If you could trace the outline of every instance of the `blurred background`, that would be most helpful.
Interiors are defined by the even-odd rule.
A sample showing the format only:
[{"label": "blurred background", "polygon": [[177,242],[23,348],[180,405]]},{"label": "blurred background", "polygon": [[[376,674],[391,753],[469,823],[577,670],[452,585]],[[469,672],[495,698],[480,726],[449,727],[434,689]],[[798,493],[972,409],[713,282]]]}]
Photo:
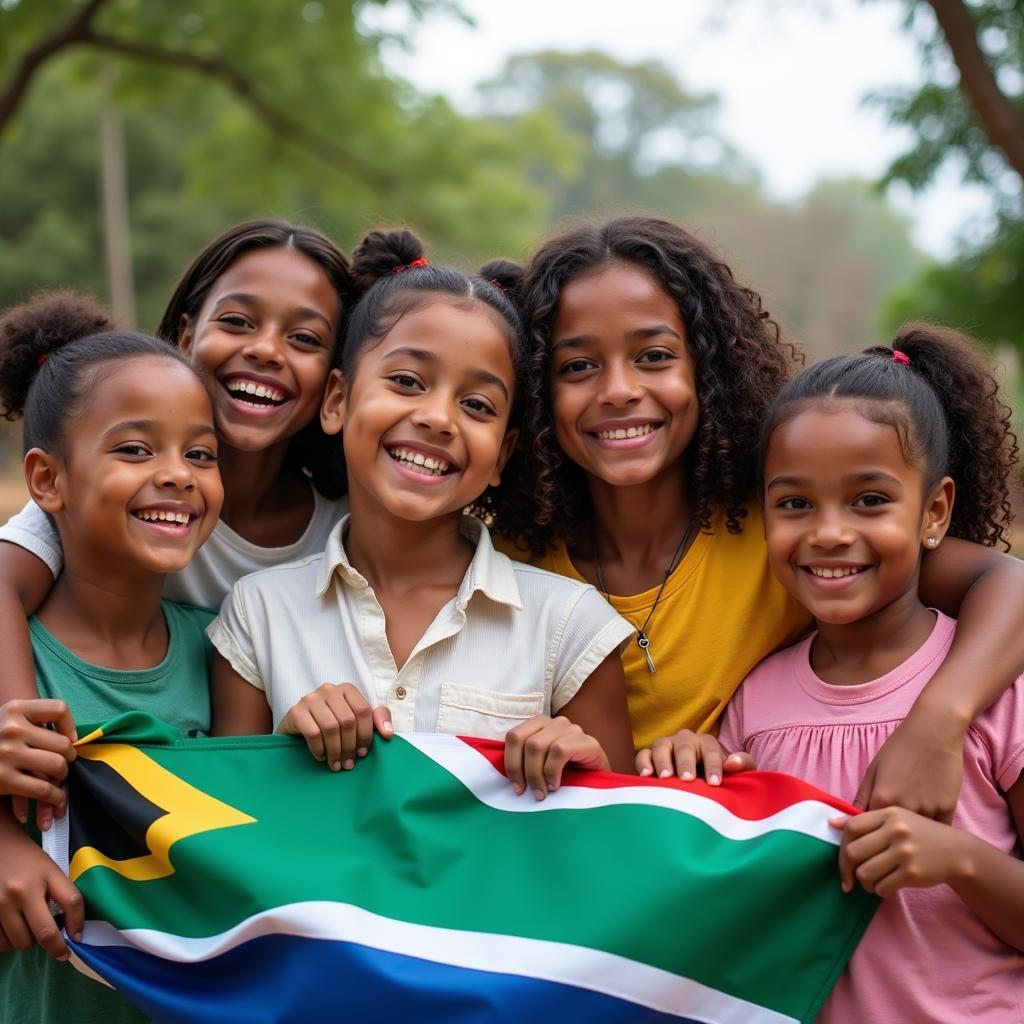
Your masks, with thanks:
[{"label": "blurred background", "polygon": [[[1022,415],[1020,362],[1024,325],[1024,0],[490,0],[0,0],[0,307],[19,301],[40,287],[70,286],[95,292],[113,305],[121,321],[152,331],[183,267],[207,240],[235,221],[268,214],[317,225],[349,250],[366,227],[410,223],[429,240],[431,256],[471,268],[495,254],[521,259],[561,219],[642,209],[679,220],[720,249],[738,277],[761,293],[786,333],[816,358],[884,340],[904,318],[929,318],[970,331],[991,352]],[[0,430],[0,518],[23,499],[16,428]]]}]

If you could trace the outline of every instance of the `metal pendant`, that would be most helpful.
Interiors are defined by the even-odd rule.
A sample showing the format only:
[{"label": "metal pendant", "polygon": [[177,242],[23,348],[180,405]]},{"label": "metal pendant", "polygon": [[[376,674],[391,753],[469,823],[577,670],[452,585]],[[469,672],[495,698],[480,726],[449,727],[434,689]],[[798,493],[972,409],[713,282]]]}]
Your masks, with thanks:
[{"label": "metal pendant", "polygon": [[655,674],[656,667],[650,651],[650,642],[647,636],[642,630],[638,632],[637,642],[644,654],[647,664],[648,669],[651,674]]}]

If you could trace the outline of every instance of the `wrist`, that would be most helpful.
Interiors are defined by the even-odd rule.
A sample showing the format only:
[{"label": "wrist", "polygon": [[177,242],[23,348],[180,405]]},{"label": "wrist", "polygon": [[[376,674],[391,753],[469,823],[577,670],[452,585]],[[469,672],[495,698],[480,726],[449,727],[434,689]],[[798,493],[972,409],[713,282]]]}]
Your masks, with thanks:
[{"label": "wrist", "polygon": [[933,734],[940,738],[964,737],[974,717],[974,709],[963,704],[949,701],[945,699],[937,700],[928,698],[927,692],[923,692],[906,716],[916,724],[921,724]]},{"label": "wrist", "polygon": [[979,861],[988,845],[971,834],[952,826],[948,826],[951,834],[950,865],[949,876],[945,881],[962,898],[965,890],[969,890],[975,883],[980,873]]}]

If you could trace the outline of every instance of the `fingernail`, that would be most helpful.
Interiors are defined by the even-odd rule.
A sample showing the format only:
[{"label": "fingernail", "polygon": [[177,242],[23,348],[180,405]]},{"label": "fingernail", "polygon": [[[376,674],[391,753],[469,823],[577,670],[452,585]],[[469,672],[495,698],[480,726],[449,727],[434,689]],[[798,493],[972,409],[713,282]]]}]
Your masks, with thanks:
[{"label": "fingernail", "polygon": [[534,789],[533,794],[536,800],[540,801],[544,800],[547,794],[546,790],[540,789]]},{"label": "fingernail", "polygon": [[335,761],[330,766],[331,770],[336,772],[341,770],[341,762]]},{"label": "fingernail", "polygon": [[639,773],[641,777],[648,776],[652,774],[652,769],[648,768],[642,768]]},{"label": "fingernail", "polygon": [[671,771],[667,769],[662,769],[659,773],[659,778],[665,778],[670,777]]},{"label": "fingernail", "polygon": [[521,795],[525,791],[525,787],[519,783],[513,783],[513,788],[516,795]]},{"label": "fingernail", "polygon": [[368,750],[366,747],[361,747],[357,749],[357,753],[358,757],[362,758],[367,756]]},{"label": "fingernail", "polygon": [[57,957],[58,961],[63,962],[67,962],[71,956],[67,953],[62,954]]},{"label": "fingernail", "polygon": [[381,731],[385,733],[393,733],[394,730],[391,722],[385,722],[381,727]]},{"label": "fingernail", "polygon": [[685,781],[692,781],[694,778],[694,773],[689,771],[685,771],[680,774],[680,778]]},{"label": "fingernail", "polygon": [[351,758],[344,760],[343,767],[347,770],[351,770],[354,768],[355,760]]},{"label": "fingernail", "polygon": [[847,893],[850,891],[851,887],[849,884],[844,881],[841,884],[841,888],[842,892]]},{"label": "fingernail", "polygon": [[713,774],[709,776],[708,780],[711,785],[718,785],[720,781],[720,777],[716,774]]}]

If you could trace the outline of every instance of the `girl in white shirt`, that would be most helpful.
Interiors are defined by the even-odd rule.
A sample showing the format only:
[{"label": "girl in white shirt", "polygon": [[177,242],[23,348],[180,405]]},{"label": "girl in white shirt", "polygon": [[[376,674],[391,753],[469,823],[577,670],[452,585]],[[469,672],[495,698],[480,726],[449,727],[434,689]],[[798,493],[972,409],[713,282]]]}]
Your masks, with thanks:
[{"label": "girl in white shirt", "polygon": [[492,548],[485,525],[464,511],[481,511],[484,492],[497,485],[516,444],[517,371],[524,353],[521,319],[499,284],[426,264],[419,241],[407,231],[371,232],[355,253],[356,282],[370,287],[350,318],[338,369],[332,372],[320,418],[325,431],[342,434],[351,514],[333,531],[324,554],[249,576],[236,583],[209,633],[218,652],[213,682],[214,733],[280,732],[303,735],[313,753],[333,770],[351,768],[368,750],[375,729],[387,738],[393,728],[506,737],[508,775],[518,791],[530,788],[539,800],[558,784],[565,764],[630,771],[633,758],[619,648],[633,630],[590,586],[512,562]]}]

